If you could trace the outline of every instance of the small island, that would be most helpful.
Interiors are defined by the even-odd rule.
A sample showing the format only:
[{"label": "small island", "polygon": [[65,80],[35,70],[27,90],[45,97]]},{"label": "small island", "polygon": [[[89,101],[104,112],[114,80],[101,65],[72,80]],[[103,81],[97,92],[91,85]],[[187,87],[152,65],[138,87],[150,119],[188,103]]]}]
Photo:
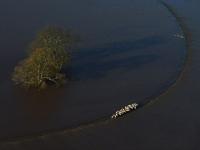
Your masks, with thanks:
[{"label": "small island", "polygon": [[27,57],[23,60],[15,67],[14,72],[12,76],[12,80],[18,85],[28,88],[32,88],[41,89],[45,88],[49,85],[53,85],[58,86],[63,85],[67,81],[65,73],[61,72],[64,65],[67,65],[70,61],[70,51],[73,40],[71,33],[70,33],[64,29],[57,27],[48,27],[38,33],[34,41],[32,42],[30,50]]}]

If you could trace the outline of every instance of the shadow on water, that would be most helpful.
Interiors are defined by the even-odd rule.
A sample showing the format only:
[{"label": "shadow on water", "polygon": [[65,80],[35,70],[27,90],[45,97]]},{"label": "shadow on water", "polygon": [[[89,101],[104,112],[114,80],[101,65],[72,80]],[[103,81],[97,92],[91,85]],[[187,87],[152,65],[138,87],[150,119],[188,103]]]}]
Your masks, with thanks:
[{"label": "shadow on water", "polygon": [[164,39],[162,37],[156,36],[149,36],[151,37],[147,37],[133,41],[129,41],[117,42],[109,43],[99,48],[93,47],[95,48],[90,48],[82,49],[79,51],[73,54],[73,63],[71,67],[67,68],[67,70],[70,70],[71,74],[73,80],[80,80],[95,79],[104,77],[106,74],[116,69],[123,69],[123,71],[127,71],[134,68],[138,68],[146,64],[148,64],[152,62],[157,60],[159,56],[156,54],[152,54],[151,52],[145,51],[141,51],[146,48],[150,48],[161,44],[164,43]]}]

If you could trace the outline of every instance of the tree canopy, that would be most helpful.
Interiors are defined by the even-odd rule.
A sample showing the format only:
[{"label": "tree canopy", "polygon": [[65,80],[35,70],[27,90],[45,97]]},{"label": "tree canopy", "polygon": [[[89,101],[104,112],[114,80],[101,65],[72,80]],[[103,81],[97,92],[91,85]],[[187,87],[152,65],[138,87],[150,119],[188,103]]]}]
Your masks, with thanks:
[{"label": "tree canopy", "polygon": [[67,31],[61,28],[55,27],[48,27],[43,30],[39,32],[36,38],[32,43],[30,52],[28,55],[28,57],[23,60],[15,67],[14,72],[12,78],[15,83],[21,85],[25,87],[43,88],[47,86],[48,84],[49,83],[54,84],[57,86],[63,84],[66,80],[65,74],[61,73],[62,68],[65,64],[69,63],[70,59],[70,53],[69,51],[71,47],[73,40],[72,35]]}]

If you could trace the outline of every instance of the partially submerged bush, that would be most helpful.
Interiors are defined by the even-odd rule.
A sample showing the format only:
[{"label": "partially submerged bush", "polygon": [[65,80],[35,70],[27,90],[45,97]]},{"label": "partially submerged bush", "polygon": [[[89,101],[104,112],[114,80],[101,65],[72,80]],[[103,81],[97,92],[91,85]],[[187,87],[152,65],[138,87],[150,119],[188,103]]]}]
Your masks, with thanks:
[{"label": "partially submerged bush", "polygon": [[73,41],[72,35],[68,32],[60,28],[54,27],[48,27],[38,34],[38,35],[32,45],[30,53],[28,57],[22,61],[16,66],[13,74],[13,78],[12,78],[15,83],[23,86],[26,87],[42,88],[46,87],[49,83],[54,84],[57,86],[64,83],[66,81],[65,74],[61,73],[62,66],[68,63],[69,63],[70,57],[69,51],[71,47],[71,45]]}]

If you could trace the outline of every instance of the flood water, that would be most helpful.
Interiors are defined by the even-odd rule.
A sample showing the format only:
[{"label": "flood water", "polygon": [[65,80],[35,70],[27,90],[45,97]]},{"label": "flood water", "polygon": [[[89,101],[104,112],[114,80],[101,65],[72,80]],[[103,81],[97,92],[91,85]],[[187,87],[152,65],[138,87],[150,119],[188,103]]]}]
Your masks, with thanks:
[{"label": "flood water", "polygon": [[[73,127],[112,114],[116,109],[129,103],[135,102],[142,103],[149,97],[159,95],[170,87],[176,80],[179,76],[185,64],[186,56],[185,40],[174,36],[183,34],[174,16],[162,5],[158,1],[140,0],[78,0],[31,0],[27,1],[21,0],[16,1],[10,0],[0,0],[0,62],[0,138],[4,139],[19,136],[30,135],[45,131]],[[28,91],[15,86],[11,80],[11,76],[14,66],[22,59],[26,56],[26,50],[37,32],[48,25],[55,25],[64,27],[76,35],[80,36],[80,42],[75,45],[72,50],[72,61],[70,67],[66,68],[70,76],[70,81],[64,87],[57,89],[48,89],[39,93],[32,90]],[[185,1],[170,1],[176,6],[182,5]]]}]

